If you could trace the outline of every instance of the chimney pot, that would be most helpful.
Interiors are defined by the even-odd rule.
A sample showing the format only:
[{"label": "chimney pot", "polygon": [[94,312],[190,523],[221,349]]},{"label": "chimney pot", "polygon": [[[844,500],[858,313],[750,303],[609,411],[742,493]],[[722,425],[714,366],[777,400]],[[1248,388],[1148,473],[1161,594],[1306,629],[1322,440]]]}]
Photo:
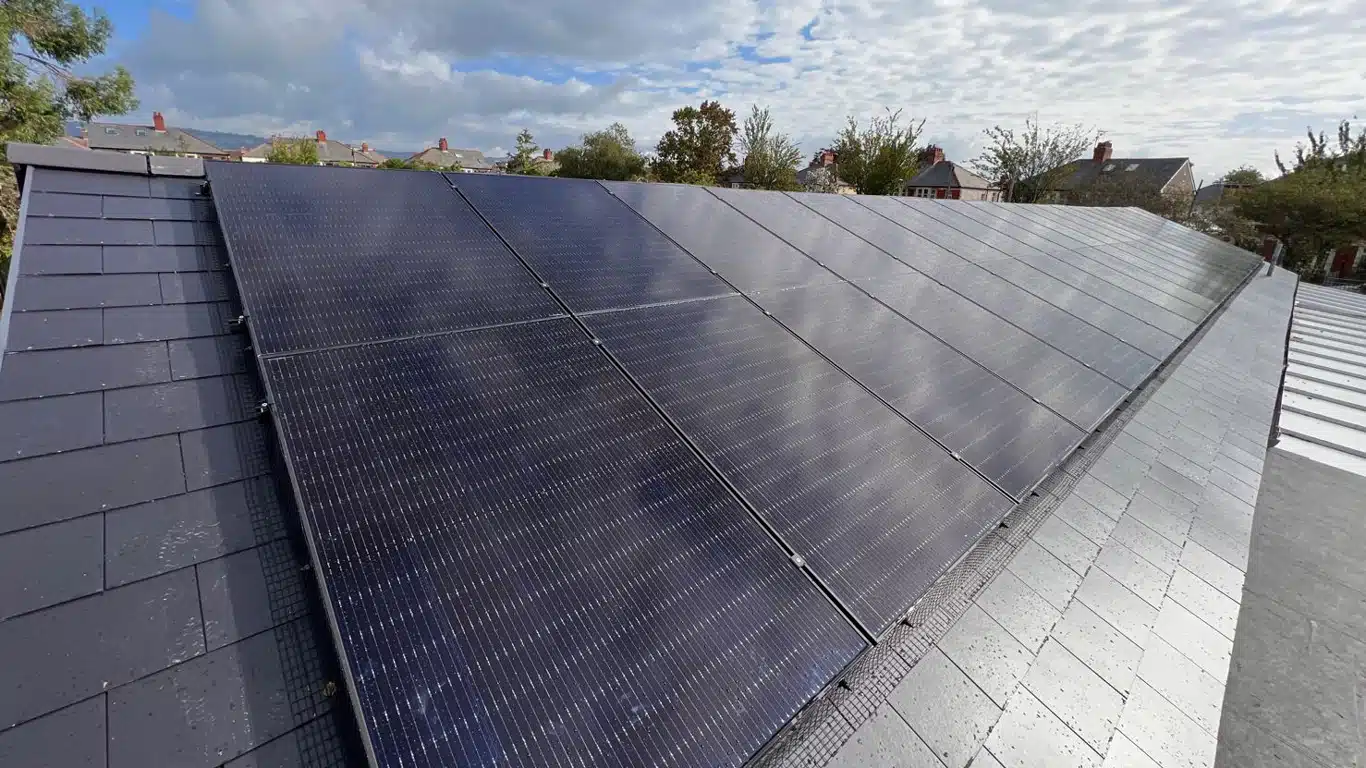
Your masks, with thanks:
[{"label": "chimney pot", "polygon": [[553,153],[551,149],[548,148],[543,150],[543,156],[544,160],[549,161],[553,160]]},{"label": "chimney pot", "polygon": [[942,148],[936,145],[929,145],[922,154],[922,160],[925,165],[933,165],[944,161],[945,157]]},{"label": "chimney pot", "polygon": [[158,132],[166,132],[166,127],[163,115],[159,112],[154,112],[153,117],[154,130]]},{"label": "chimney pot", "polygon": [[445,152],[449,149],[447,138],[443,137],[439,139],[438,146],[440,151]]},{"label": "chimney pot", "polygon": [[326,143],[327,139],[325,131],[319,129],[316,133],[316,141],[319,143]]},{"label": "chimney pot", "polygon": [[822,151],[821,158],[821,166],[829,166],[835,164],[837,157],[836,153],[832,150],[827,149]]},{"label": "chimney pot", "polygon": [[368,154],[369,150],[368,144],[367,142],[363,142],[361,146],[361,151]]},{"label": "chimney pot", "polygon": [[1093,160],[1096,162],[1104,162],[1110,160],[1112,155],[1112,145],[1110,141],[1099,142],[1094,151]]}]

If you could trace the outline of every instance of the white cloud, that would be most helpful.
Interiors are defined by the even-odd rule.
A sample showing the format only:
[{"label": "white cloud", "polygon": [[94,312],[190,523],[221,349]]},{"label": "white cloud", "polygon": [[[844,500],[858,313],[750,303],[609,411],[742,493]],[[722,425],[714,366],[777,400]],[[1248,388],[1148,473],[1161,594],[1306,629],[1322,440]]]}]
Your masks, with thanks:
[{"label": "white cloud", "polygon": [[125,58],[139,82],[144,105],[198,127],[257,132],[324,128],[334,135],[381,145],[417,148],[444,134],[459,144],[489,149],[506,146],[523,125],[552,147],[619,119],[645,144],[654,143],[676,106],[714,96],[741,113],[752,103],[764,104],[811,151],[831,138],[849,114],[867,117],[890,105],[928,119],[926,135],[961,160],[975,155],[983,128],[1038,112],[1044,121],[1081,122],[1104,129],[1119,155],[1190,156],[1204,179],[1246,162],[1270,171],[1275,149],[1289,150],[1308,124],[1323,128],[1366,109],[1359,81],[1366,66],[1366,0],[1344,2],[1144,0],[1125,4],[1084,0],[1038,3],[1021,0],[850,1],[645,0],[624,5],[596,0],[530,0],[523,2],[409,0],[200,0],[189,20],[156,13]]}]

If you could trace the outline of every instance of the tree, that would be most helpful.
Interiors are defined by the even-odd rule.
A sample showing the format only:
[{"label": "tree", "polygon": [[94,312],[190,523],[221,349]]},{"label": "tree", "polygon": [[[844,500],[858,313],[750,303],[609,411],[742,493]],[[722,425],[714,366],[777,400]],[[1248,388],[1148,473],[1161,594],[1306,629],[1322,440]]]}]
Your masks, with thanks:
[{"label": "tree", "polygon": [[1293,168],[1287,169],[1278,152],[1274,156],[1279,169],[1283,175],[1296,171],[1320,167],[1330,167],[1337,170],[1362,172],[1366,170],[1366,131],[1361,131],[1353,138],[1350,121],[1342,120],[1337,129],[1337,149],[1331,147],[1325,135],[1322,131],[1316,136],[1310,128],[1307,132],[1309,147],[1301,143],[1296,144],[1294,164]]},{"label": "tree", "polygon": [[885,115],[870,120],[867,128],[861,130],[855,117],[849,117],[847,126],[840,132],[833,148],[838,159],[837,176],[861,194],[889,195],[898,194],[902,182],[915,175],[919,165],[917,143],[924,126],[924,119],[918,123],[911,119],[904,125],[900,122],[902,111],[887,109]]},{"label": "tree", "polygon": [[514,174],[531,174],[535,173],[533,158],[540,154],[540,150],[531,132],[527,129],[523,129],[516,138],[516,148],[507,165],[507,172]]},{"label": "tree", "polygon": [[274,137],[271,141],[271,145],[267,155],[267,162],[281,164],[317,165],[319,161],[317,143],[314,139],[307,138]]},{"label": "tree", "polygon": [[793,191],[801,189],[796,179],[796,165],[801,158],[801,151],[788,135],[778,133],[774,130],[769,110],[753,106],[750,116],[745,119],[738,143],[744,155],[742,167],[745,182],[755,188],[785,191]]},{"label": "tree", "polygon": [[5,49],[0,60],[0,294],[4,290],[18,208],[18,187],[10,166],[4,160],[5,144],[14,141],[47,144],[63,133],[68,119],[88,121],[99,115],[123,114],[139,106],[133,95],[133,79],[122,66],[102,75],[76,75],[74,67],[104,53],[113,28],[110,20],[101,10],[86,12],[80,6],[63,0],[5,0],[0,3],[0,21]]},{"label": "tree", "polygon": [[735,165],[736,159],[733,150],[737,129],[734,113],[715,101],[704,101],[700,107],[689,106],[673,111],[672,118],[675,127],[666,132],[657,145],[652,171],[658,180],[668,182],[716,184],[727,169]]},{"label": "tree", "polygon": [[457,172],[461,170],[460,164],[456,163],[449,166],[442,166],[414,159],[388,158],[377,167],[381,169],[416,170],[423,170]]},{"label": "tree", "polygon": [[1264,182],[1265,180],[1261,172],[1257,169],[1249,165],[1244,165],[1229,171],[1220,180],[1225,184],[1233,184],[1249,186],[1254,186]]},{"label": "tree", "polygon": [[1100,131],[1077,124],[1041,126],[1036,114],[1026,118],[1024,130],[1018,131],[998,125],[984,130],[988,143],[981,155],[969,163],[974,171],[986,178],[1003,183],[1006,201],[1038,203],[1073,171],[1071,163],[1086,154],[1102,135]]},{"label": "tree", "polygon": [[647,162],[635,149],[635,144],[626,127],[620,123],[614,123],[605,130],[584,134],[580,145],[567,147],[555,155],[560,167],[554,174],[561,177],[625,181],[642,179],[645,175]]}]

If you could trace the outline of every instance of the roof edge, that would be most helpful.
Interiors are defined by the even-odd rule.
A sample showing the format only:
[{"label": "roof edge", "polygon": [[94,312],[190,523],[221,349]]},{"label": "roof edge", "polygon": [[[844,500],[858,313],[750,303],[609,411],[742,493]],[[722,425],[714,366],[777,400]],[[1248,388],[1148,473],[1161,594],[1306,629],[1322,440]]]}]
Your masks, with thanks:
[{"label": "roof edge", "polygon": [[11,142],[6,145],[7,159],[12,165],[33,166],[79,170],[149,175],[148,156],[113,152]]}]

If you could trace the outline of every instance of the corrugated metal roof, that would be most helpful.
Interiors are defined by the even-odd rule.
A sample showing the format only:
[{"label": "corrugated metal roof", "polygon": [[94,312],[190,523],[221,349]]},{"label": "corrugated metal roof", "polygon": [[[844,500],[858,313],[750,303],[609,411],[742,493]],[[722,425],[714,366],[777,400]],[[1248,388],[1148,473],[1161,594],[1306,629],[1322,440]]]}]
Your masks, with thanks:
[{"label": "corrugated metal roof", "polygon": [[1366,295],[1302,283],[1296,298],[1281,407],[1279,447],[1366,477]]}]

